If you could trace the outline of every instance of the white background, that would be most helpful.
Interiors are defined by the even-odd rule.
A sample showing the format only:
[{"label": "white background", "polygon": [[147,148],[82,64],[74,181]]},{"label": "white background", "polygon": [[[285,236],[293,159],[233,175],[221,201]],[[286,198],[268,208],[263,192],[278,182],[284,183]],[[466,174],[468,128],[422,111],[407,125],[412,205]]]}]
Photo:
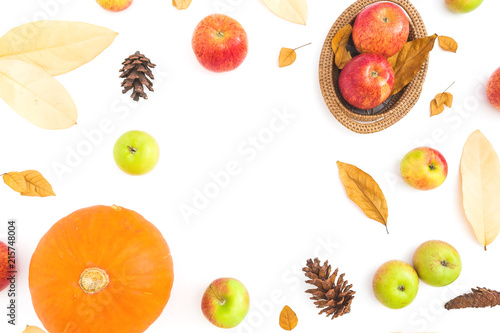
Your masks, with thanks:
[{"label": "white background", "polygon": [[[453,54],[434,48],[422,96],[412,111],[396,125],[378,134],[360,135],[347,130],[330,114],[322,99],[318,81],[318,62],[323,41],[333,22],[353,0],[309,0],[310,16],[306,27],[293,24],[276,17],[259,1],[227,0],[195,0],[187,11],[177,11],[169,1],[137,1],[123,13],[112,13],[102,10],[94,1],[28,0],[3,2],[0,6],[0,34],[25,22],[45,18],[88,22],[110,28],[120,33],[115,42],[94,61],[58,78],[74,98],[79,112],[78,125],[66,130],[50,131],[36,128],[0,101],[1,172],[39,169],[53,185],[57,198],[24,198],[0,184],[0,239],[5,236],[9,217],[18,221],[17,327],[7,325],[7,292],[0,294],[0,332],[21,332],[26,324],[41,325],[32,307],[28,286],[28,263],[39,239],[54,223],[74,210],[98,204],[116,204],[138,211],[160,229],[170,245],[175,265],[175,281],[169,305],[147,332],[221,332],[204,319],[200,309],[201,294],[213,279],[228,276],[238,278],[248,287],[252,301],[251,311],[242,325],[231,332],[279,332],[278,315],[286,303],[298,314],[299,324],[295,332],[327,331],[346,332],[438,331],[443,332],[493,331],[497,324],[498,309],[447,311],[442,308],[445,301],[478,285],[500,290],[500,239],[485,252],[475,238],[462,212],[458,164],[465,139],[479,128],[500,152],[500,112],[491,107],[485,98],[485,87],[488,77],[500,64],[496,34],[500,31],[499,1],[488,0],[475,12],[461,16],[447,11],[443,1],[414,0],[430,32],[452,36],[459,42],[459,53]],[[403,310],[389,310],[377,302],[371,290],[372,275],[380,264],[391,259],[410,261],[415,247],[431,238],[447,241],[456,247],[463,259],[463,273],[450,287],[436,288],[421,284],[416,301]],[[214,12],[223,12],[237,19],[247,31],[250,42],[249,55],[239,70],[224,74],[209,73],[198,64],[190,47],[193,29],[202,18]],[[357,291],[351,313],[332,322],[317,311],[308,297],[301,269],[308,258],[318,255],[341,269]],[[382,225],[369,219],[347,197],[338,176],[337,159],[356,165],[373,176],[384,190],[389,206],[389,236]],[[406,152],[420,145],[430,145],[441,151],[449,163],[449,177],[441,187],[428,193],[415,190],[403,183],[398,172],[399,162]],[[137,178],[124,174],[115,165],[111,154],[115,140],[124,132],[134,129],[147,131],[158,140],[161,150],[160,162],[152,173]],[[139,49],[157,64],[155,89],[148,100],[133,104],[128,96],[122,96],[118,71],[124,58]],[[231,177],[230,184],[188,223],[178,211],[182,204],[191,205],[197,189],[201,190],[212,181],[208,173],[222,171],[231,160],[239,161],[241,174]],[[286,109],[296,117],[251,159],[237,148],[269,126],[275,110]],[[113,129],[61,178],[54,170],[54,163],[65,163],[69,152],[86,140],[84,131],[96,130],[103,119],[110,119]],[[438,117],[429,118],[429,101],[453,82],[454,106]],[[310,41],[314,44],[298,51],[296,64],[280,70],[277,63],[280,47],[297,47]]]}]

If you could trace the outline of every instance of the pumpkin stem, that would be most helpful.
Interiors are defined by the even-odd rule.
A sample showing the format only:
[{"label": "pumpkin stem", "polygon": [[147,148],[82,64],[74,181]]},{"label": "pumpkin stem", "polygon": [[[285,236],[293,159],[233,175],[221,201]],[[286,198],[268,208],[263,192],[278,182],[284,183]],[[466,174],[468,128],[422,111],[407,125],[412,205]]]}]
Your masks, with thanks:
[{"label": "pumpkin stem", "polygon": [[102,269],[95,267],[93,268],[88,268],[83,271],[80,277],[79,284],[81,288],[85,293],[89,294],[93,294],[98,292],[106,288],[109,283],[109,277],[106,272]]},{"label": "pumpkin stem", "polygon": [[218,295],[213,288],[211,284],[210,287],[211,290],[214,294],[218,300],[221,306],[225,304],[226,300]]}]

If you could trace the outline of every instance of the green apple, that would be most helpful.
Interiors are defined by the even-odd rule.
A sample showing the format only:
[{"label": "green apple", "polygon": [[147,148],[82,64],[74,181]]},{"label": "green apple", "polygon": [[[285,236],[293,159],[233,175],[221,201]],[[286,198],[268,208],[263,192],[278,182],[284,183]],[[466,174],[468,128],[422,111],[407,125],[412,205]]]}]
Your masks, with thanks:
[{"label": "green apple", "polygon": [[417,274],[413,267],[404,261],[396,260],[391,260],[380,266],[373,277],[373,284],[372,284],[374,293],[379,302],[392,309],[400,309],[405,307],[411,303],[415,298],[417,294],[419,285],[419,279]]},{"label": "green apple", "polygon": [[116,141],[113,151],[115,161],[119,168],[126,173],[132,175],[143,175],[154,169],[159,159],[159,147],[155,139],[147,133],[142,131],[133,130],[125,133]]},{"label": "green apple", "polygon": [[448,243],[437,240],[433,240],[422,243],[416,250],[413,257],[413,265],[421,280],[427,284],[433,286],[440,287],[448,285],[455,281],[461,273],[462,267],[461,259],[456,249]]},{"label": "green apple", "polygon": [[204,316],[214,325],[221,328],[233,328],[240,324],[246,316],[249,310],[250,304],[249,294],[245,286],[238,280],[231,278],[221,278],[212,282],[207,288],[202,298],[202,302],[201,306]]},{"label": "green apple", "polygon": [[458,13],[467,13],[472,11],[479,7],[482,4],[483,0],[445,0],[445,2],[448,8],[452,11]]},{"label": "green apple", "polygon": [[448,166],[447,162],[441,153],[433,148],[425,147],[420,147],[412,150],[405,155],[400,164],[400,172],[405,182],[409,185],[420,190],[430,190],[439,187],[446,179],[448,172]]}]

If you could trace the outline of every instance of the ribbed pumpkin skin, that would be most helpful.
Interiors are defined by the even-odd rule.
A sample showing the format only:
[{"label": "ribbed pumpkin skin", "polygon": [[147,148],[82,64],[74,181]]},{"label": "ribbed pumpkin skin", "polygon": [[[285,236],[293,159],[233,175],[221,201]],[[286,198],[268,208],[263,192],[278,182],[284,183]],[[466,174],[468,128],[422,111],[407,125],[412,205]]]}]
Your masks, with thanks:
[{"label": "ribbed pumpkin skin", "polygon": [[[32,300],[36,313],[47,330],[51,333],[102,333],[106,332],[135,333],[144,332],[161,314],[168,301],[173,283],[173,264],[168,245],[158,229],[136,212],[119,207],[95,206],[76,211],[58,222],[42,237],[32,257],[29,272],[29,284]],[[94,294],[86,294],[79,285],[80,276],[85,269],[95,267],[105,270],[109,277],[109,283],[106,288]]]}]

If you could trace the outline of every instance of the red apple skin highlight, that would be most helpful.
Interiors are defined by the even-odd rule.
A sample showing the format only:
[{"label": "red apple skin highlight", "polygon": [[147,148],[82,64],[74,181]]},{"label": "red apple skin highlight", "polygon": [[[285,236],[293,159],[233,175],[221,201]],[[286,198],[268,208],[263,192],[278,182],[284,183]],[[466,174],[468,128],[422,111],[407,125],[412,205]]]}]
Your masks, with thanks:
[{"label": "red apple skin highlight", "polygon": [[394,3],[384,2],[380,2],[369,6],[359,13],[354,23],[352,36],[355,47],[361,53],[373,53],[381,55],[387,58],[399,52],[408,40],[409,32],[409,21],[403,9]]},{"label": "red apple skin highlight", "polygon": [[495,108],[500,110],[500,68],[498,68],[491,76],[489,80],[488,81],[486,90],[488,99],[490,102]]},{"label": "red apple skin highlight", "polygon": [[382,56],[374,54],[361,54],[350,60],[344,67],[341,72],[339,79],[339,85],[341,93],[345,100],[354,107],[365,110],[372,109],[376,107],[386,100],[391,94],[395,80],[394,73],[388,61]]},{"label": "red apple skin highlight", "polygon": [[212,14],[202,20],[195,29],[192,41],[192,46],[197,59],[202,66],[211,71],[216,72],[224,72],[231,71],[240,66],[247,56],[248,50],[248,38],[245,31],[239,22],[225,15],[219,14]]}]

